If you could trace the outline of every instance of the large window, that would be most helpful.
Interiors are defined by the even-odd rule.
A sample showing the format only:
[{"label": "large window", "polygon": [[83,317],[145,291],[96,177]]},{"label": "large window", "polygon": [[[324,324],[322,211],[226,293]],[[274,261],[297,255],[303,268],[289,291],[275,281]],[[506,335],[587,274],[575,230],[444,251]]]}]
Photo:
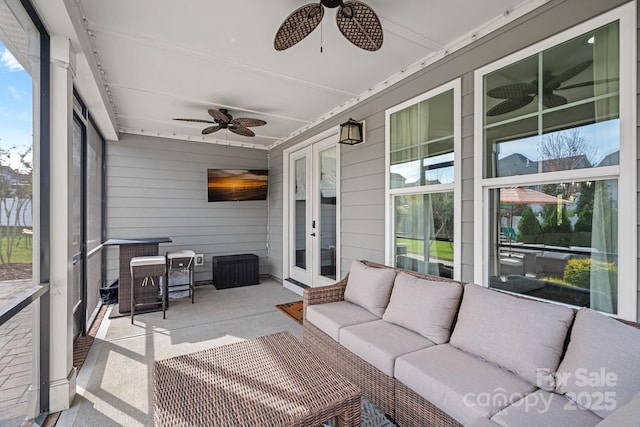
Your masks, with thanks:
[{"label": "large window", "polygon": [[455,81],[397,106],[387,111],[387,198],[388,202],[387,217],[388,236],[387,263],[410,270],[451,278],[459,278],[458,234],[459,194],[455,187],[460,183],[459,174],[460,170],[457,158],[459,154],[459,81]]},{"label": "large window", "polygon": [[635,317],[635,306],[620,307],[621,295],[634,295],[635,279],[623,288],[621,278],[635,268],[631,257],[624,258],[619,252],[619,231],[625,227],[635,230],[634,216],[621,211],[635,212],[635,192],[633,183],[634,165],[626,159],[635,158],[635,141],[628,106],[631,63],[620,55],[624,50],[624,33],[630,41],[634,35],[620,10],[598,18],[511,57],[477,71],[476,134],[481,137],[476,147],[478,197],[483,200],[485,209],[476,216],[476,225],[482,234],[482,243],[476,253],[476,280],[492,287],[577,306],[590,307],[604,312]]}]

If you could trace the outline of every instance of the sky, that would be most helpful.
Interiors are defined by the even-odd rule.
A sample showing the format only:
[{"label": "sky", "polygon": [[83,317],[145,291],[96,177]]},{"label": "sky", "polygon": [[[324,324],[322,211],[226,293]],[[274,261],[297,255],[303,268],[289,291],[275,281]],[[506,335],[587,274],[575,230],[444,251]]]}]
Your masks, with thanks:
[{"label": "sky", "polygon": [[[597,164],[607,155],[619,150],[620,132],[620,128],[619,120],[610,120],[579,127],[579,133],[584,139],[586,145],[591,146],[595,148],[595,159],[591,159]],[[499,149],[498,158],[501,159],[515,153],[522,154],[532,161],[545,160],[538,150],[538,143],[541,137],[529,137],[503,143],[499,145]],[[420,177],[420,160],[416,160],[391,166],[391,172],[400,174],[405,178],[407,183],[417,182]],[[441,175],[437,177],[441,183],[449,183],[453,182],[453,168],[445,168],[440,171]],[[574,131],[570,128],[568,132]]]},{"label": "sky", "polygon": [[[584,139],[586,145],[594,147],[596,150],[595,154],[596,158],[594,163],[598,163],[605,156],[620,149],[619,142],[620,141],[619,120],[610,120],[579,127],[579,133]],[[541,137],[535,137],[525,138],[500,144],[500,151],[497,158],[501,159],[513,153],[519,153],[525,156],[531,161],[545,160],[541,155],[538,149],[538,143]],[[572,132],[573,128],[567,131]]]},{"label": "sky", "polygon": [[[1,41],[0,43],[0,147],[4,149],[16,147],[15,151],[22,152],[33,145],[33,133],[32,79]],[[10,161],[10,166],[17,170],[19,164],[15,155]]]}]

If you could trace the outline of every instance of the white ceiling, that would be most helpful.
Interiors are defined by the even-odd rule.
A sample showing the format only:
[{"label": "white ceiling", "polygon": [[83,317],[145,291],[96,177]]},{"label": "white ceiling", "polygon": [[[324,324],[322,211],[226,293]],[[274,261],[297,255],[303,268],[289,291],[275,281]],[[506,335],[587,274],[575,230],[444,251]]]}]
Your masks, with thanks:
[{"label": "white ceiling", "polygon": [[[463,0],[434,1],[428,0],[365,0],[378,15],[384,29],[384,44],[378,52],[366,52],[349,43],[336,28],[334,10],[326,8],[323,23],[311,35],[290,49],[279,52],[273,48],[274,35],[285,17],[310,0],[187,0],[35,0],[52,33],[67,33],[78,49],[88,53],[83,58],[87,69],[76,84],[83,98],[100,97],[108,105],[85,99],[90,108],[103,109],[94,113],[99,124],[108,121],[115,132],[150,135],[259,148],[272,147],[334,115],[455,50],[543,4],[548,0],[485,0],[478,2]],[[234,117],[252,117],[265,120],[267,125],[254,128],[256,137],[243,137],[224,130],[205,136],[200,133],[205,124],[172,121],[176,117],[208,119],[207,108],[227,108]],[[51,4],[63,2],[67,16],[53,16],[61,12]],[[89,90],[88,77],[92,77],[95,87]],[[110,131],[102,131],[108,139]]]}]

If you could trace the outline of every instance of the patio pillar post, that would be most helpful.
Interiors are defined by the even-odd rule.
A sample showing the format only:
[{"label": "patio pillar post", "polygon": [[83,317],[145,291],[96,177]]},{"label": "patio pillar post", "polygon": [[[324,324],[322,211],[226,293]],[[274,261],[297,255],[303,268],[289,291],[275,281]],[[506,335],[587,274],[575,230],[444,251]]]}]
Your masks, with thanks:
[{"label": "patio pillar post", "polygon": [[50,40],[51,62],[51,74],[50,105],[51,109],[50,160],[50,187],[51,191],[50,210],[50,344],[50,412],[57,412],[69,408],[75,394],[76,384],[76,372],[73,366],[73,262],[71,225],[72,219],[72,184],[73,98],[73,78],[75,74],[75,53],[68,38],[53,35]]}]

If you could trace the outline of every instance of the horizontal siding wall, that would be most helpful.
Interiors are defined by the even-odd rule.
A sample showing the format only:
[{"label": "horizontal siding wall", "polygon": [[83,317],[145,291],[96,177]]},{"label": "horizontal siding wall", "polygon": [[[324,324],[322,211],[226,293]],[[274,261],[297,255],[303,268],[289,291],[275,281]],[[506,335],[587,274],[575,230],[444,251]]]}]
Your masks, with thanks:
[{"label": "horizontal siding wall", "polygon": [[473,110],[474,102],[473,71],[481,67],[627,2],[618,0],[605,1],[589,0],[552,0],[544,6],[431,65],[375,96],[330,120],[270,150],[270,179],[279,184],[270,186],[270,242],[269,259],[272,273],[279,278],[287,277],[282,270],[282,227],[289,224],[282,224],[282,201],[283,151],[351,118],[366,121],[365,143],[355,146],[341,146],[342,201],[341,206],[342,269],[341,276],[345,276],[352,260],[361,258],[383,263],[385,256],[384,240],[385,226],[384,210],[385,200],[384,176],[385,146],[385,110],[455,79],[461,78],[462,126],[462,266],[461,277],[463,281],[473,281],[474,261],[474,211],[481,206],[474,199],[474,147]]},{"label": "horizontal siding wall", "polygon": [[[638,175],[637,191],[639,192],[636,196],[638,206],[637,210],[638,214],[638,224],[636,228],[638,249],[637,252],[639,258],[637,264],[637,277],[640,281],[640,172]],[[638,48],[637,56],[636,73],[640,73],[640,5],[636,4],[636,23],[638,27],[636,41],[637,39],[637,50]],[[637,101],[636,104],[637,111],[640,112],[640,74],[638,74],[639,78],[638,79],[637,88],[638,93],[636,96]],[[636,320],[640,323],[640,284],[638,287],[637,303],[638,311]],[[638,154],[639,158],[636,163],[636,171],[640,171],[640,149],[637,154]],[[640,141],[640,117],[637,124],[638,128],[637,133],[637,141]]]},{"label": "horizontal siding wall", "polygon": [[[123,135],[118,142],[107,141],[106,161],[107,165],[106,178],[106,216],[107,238],[158,237],[170,237],[174,243],[160,245],[160,255],[171,250],[190,249],[205,255],[205,266],[195,268],[195,281],[212,280],[212,256],[245,253],[254,253],[260,257],[260,274],[269,274],[269,264],[267,260],[267,201],[225,202],[208,203],[207,198],[207,169],[267,169],[267,151],[142,136]],[[118,277],[118,248],[108,248],[107,253],[107,278],[111,281]]]}]

